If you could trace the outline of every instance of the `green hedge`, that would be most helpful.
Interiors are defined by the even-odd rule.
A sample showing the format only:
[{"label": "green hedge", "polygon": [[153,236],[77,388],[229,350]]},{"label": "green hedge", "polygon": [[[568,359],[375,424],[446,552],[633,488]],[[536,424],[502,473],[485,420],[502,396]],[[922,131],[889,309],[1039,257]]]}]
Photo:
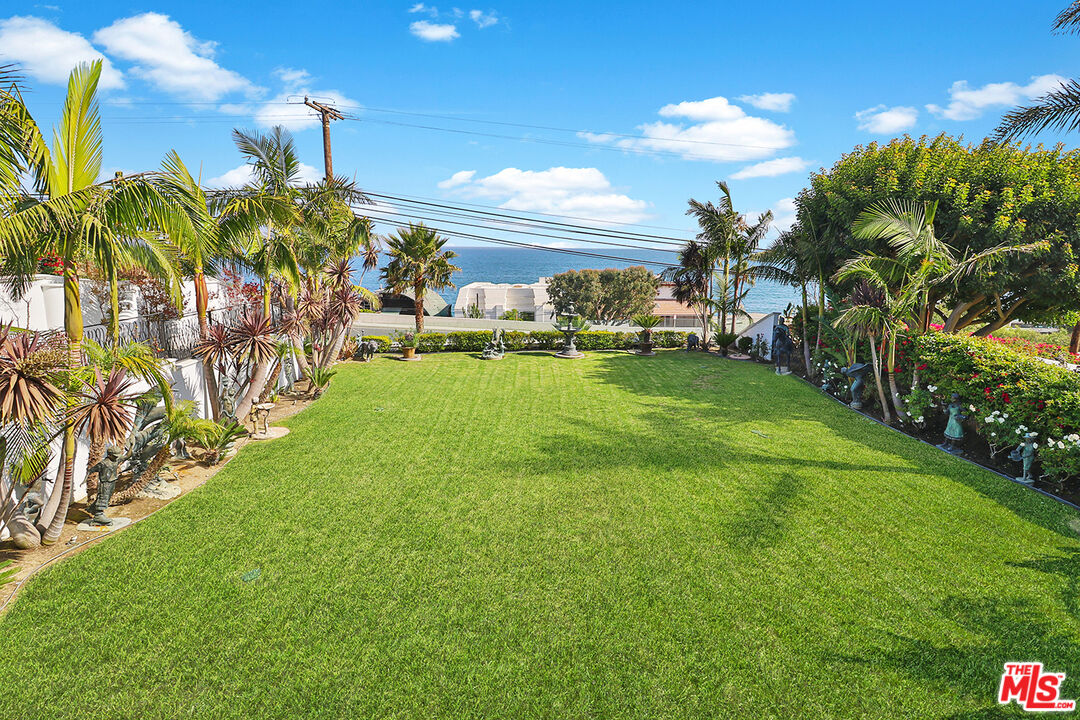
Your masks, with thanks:
[{"label": "green hedge", "polygon": [[[417,336],[417,352],[421,354],[444,351],[481,352],[491,339],[491,330],[459,331],[447,333],[423,333]],[[530,349],[547,350],[559,350],[563,344],[563,333],[552,330],[527,332],[517,331],[505,331],[502,337],[508,351],[517,351]],[[580,350],[632,349],[641,341],[637,332],[585,331],[577,334],[575,343]],[[687,333],[678,331],[653,331],[653,346],[663,348],[676,348],[685,346]],[[367,335],[364,340],[377,340],[380,344],[378,352],[384,353],[390,351],[391,341],[388,337]]]}]

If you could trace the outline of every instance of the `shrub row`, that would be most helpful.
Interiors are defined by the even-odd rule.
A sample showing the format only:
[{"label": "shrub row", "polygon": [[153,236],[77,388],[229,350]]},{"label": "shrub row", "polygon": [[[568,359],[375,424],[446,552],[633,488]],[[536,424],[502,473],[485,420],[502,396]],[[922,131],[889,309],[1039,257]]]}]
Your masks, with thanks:
[{"label": "shrub row", "polygon": [[[491,331],[456,331],[448,333],[423,333],[417,336],[417,352],[421,354],[444,351],[481,352],[491,339]],[[577,334],[575,342],[580,350],[631,349],[640,343],[639,333],[633,332],[585,331]],[[528,332],[516,331],[505,331],[503,341],[509,351],[532,349],[554,350],[562,348],[563,336],[561,332],[553,330]],[[679,331],[653,331],[653,343],[656,348],[677,348],[685,345],[688,333]],[[394,342],[387,336],[365,335],[363,340],[374,340],[379,342],[379,353],[389,352]]]}]

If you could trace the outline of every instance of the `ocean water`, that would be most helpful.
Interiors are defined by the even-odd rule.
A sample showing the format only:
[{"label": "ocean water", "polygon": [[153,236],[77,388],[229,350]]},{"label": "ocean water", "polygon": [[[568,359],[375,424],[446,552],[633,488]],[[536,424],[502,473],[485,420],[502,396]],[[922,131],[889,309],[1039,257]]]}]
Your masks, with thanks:
[{"label": "ocean water", "polygon": [[[619,268],[642,264],[633,260],[674,263],[674,254],[651,250],[622,250],[618,248],[590,248],[586,251],[627,259],[618,260],[576,255],[526,248],[496,247],[461,247],[452,249],[458,256],[453,262],[462,269],[453,276],[454,287],[439,293],[452,306],[457,298],[457,289],[471,282],[484,281],[496,283],[531,283],[542,277],[547,277],[569,270]],[[746,300],[746,309],[751,312],[766,312],[783,311],[789,303],[798,301],[798,290],[768,282],[759,282],[749,293]],[[373,290],[380,289],[378,270],[368,272],[363,279],[362,285]],[[651,271],[658,272],[663,268],[658,265],[646,265]]]}]

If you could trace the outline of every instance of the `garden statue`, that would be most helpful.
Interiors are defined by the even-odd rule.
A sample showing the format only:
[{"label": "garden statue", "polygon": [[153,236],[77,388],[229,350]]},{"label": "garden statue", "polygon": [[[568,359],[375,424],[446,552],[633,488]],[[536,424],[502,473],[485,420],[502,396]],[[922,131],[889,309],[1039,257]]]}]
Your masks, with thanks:
[{"label": "garden statue", "polygon": [[698,335],[692,332],[687,335],[687,342],[686,349],[689,353],[689,351],[698,349],[700,341]]},{"label": "garden statue", "polygon": [[859,411],[862,407],[862,395],[866,372],[872,367],[867,363],[853,363],[852,365],[841,369],[841,373],[845,376],[853,380],[850,390],[852,399],[849,406]]},{"label": "garden statue", "polygon": [[945,408],[948,421],[944,432],[945,442],[936,446],[952,454],[962,455],[964,451],[956,444],[963,440],[964,434],[962,423],[967,417],[963,410],[958,393],[952,393],[950,404]]},{"label": "garden statue", "polygon": [[493,328],[492,338],[484,349],[481,358],[486,360],[495,359],[502,359],[506,351],[505,345],[503,341],[501,328]]},{"label": "garden statue", "polygon": [[100,526],[110,526],[113,521],[105,515],[105,511],[108,507],[117,483],[118,469],[123,459],[123,451],[114,445],[109,445],[103,458],[97,463],[87,468],[87,473],[98,473],[98,490],[93,503],[85,509],[92,517],[89,524]]},{"label": "garden statue", "polygon": [[40,545],[42,531],[37,525],[41,511],[45,505],[47,499],[44,492],[46,479],[44,475],[33,482],[28,488],[14,514],[8,522],[11,539],[16,547],[20,549],[28,549]]},{"label": "garden statue", "polygon": [[373,359],[375,353],[378,349],[379,345],[378,341],[374,340],[363,340],[362,337],[358,347],[359,354],[361,362],[367,362]]},{"label": "garden statue", "polygon": [[774,361],[776,374],[783,375],[790,374],[790,360],[794,346],[788,329],[784,322],[783,316],[778,316],[777,321],[773,328],[771,351],[771,357]]},{"label": "garden statue", "polygon": [[223,384],[221,391],[220,405],[222,418],[228,420],[236,420],[235,414],[238,398],[238,394],[237,389],[234,385],[228,378],[223,376]]},{"label": "garden statue", "polygon": [[172,455],[178,459],[183,460],[192,460],[193,458],[188,449],[185,438],[180,437],[173,442],[172,451]]},{"label": "garden statue", "polygon": [[168,442],[166,422],[164,422],[166,411],[163,405],[155,408],[141,418],[141,423],[137,423],[124,445],[123,450],[123,459],[124,471],[130,473],[133,478],[139,478],[149,465],[157,454]]},{"label": "garden statue", "polygon": [[1016,478],[1017,481],[1028,485],[1033,484],[1035,479],[1032,473],[1033,464],[1036,457],[1037,443],[1036,441],[1037,433],[1030,432],[1025,434],[1022,444],[1018,445],[1009,456],[1011,460],[1022,463],[1022,475]]}]

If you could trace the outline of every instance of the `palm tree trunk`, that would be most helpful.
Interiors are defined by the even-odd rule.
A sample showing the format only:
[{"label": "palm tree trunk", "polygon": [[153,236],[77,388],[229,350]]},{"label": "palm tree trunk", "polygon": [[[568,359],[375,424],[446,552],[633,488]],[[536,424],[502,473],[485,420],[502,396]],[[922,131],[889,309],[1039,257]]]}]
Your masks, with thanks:
[{"label": "palm tree trunk", "polygon": [[725,246],[723,265],[723,282],[722,289],[724,296],[721,306],[721,320],[720,324],[721,328],[726,328],[727,310],[727,299],[729,276],[729,267],[728,250]]},{"label": "palm tree trunk", "polygon": [[271,316],[271,288],[269,278],[267,278],[263,283],[263,308],[264,316],[268,318]]},{"label": "palm tree trunk", "polygon": [[896,363],[895,359],[896,353],[896,336],[895,333],[890,336],[889,342],[888,365],[887,371],[890,390],[897,417],[902,421],[907,418],[906,408],[900,396],[898,385],[896,379]]},{"label": "palm tree trunk", "polygon": [[424,288],[422,284],[418,282],[414,284],[414,289],[415,303],[414,301],[416,333],[419,334],[423,332],[424,322],[423,304]]},{"label": "palm tree trunk", "polygon": [[[69,344],[69,353],[68,362],[69,368],[74,369],[82,364],[81,344],[83,337],[83,322],[78,277],[74,263],[68,258],[64,258],[65,328]],[[48,545],[56,542],[60,537],[67,514],[73,492],[76,443],[74,424],[68,421],[64,430],[63,452],[64,470],[62,478],[56,478],[60,485],[59,502],[45,532],[42,536],[42,544]],[[73,405],[76,396],[69,394],[68,401],[69,407]],[[54,483],[53,493],[57,491]]]},{"label": "palm tree trunk", "polygon": [[171,443],[167,443],[160,449],[144,472],[130,485],[121,491],[114,493],[109,502],[109,506],[115,506],[125,504],[132,501],[159,473],[171,454]]},{"label": "palm tree trunk", "polygon": [[1080,352],[1080,320],[1073,326],[1069,344],[1069,352],[1073,354]]},{"label": "palm tree trunk", "polygon": [[[208,334],[208,322],[207,318],[208,304],[208,291],[202,266],[196,266],[193,281],[195,292],[196,308],[200,334],[200,338],[205,339]],[[215,422],[220,420],[221,415],[220,398],[220,393],[214,368],[212,363],[203,359],[203,369],[212,418]]]},{"label": "palm tree trunk", "polygon": [[822,330],[824,323],[824,309],[825,301],[824,278],[819,275],[818,282],[819,297],[818,298],[818,324],[814,349],[815,353],[821,345]]},{"label": "palm tree trunk", "polygon": [[255,401],[259,396],[268,379],[269,362],[264,362],[256,367],[249,383],[249,386],[236,410],[236,417],[241,423],[245,422],[247,417],[250,412]]},{"label": "palm tree trunk", "polygon": [[891,424],[891,415],[889,405],[887,401],[882,382],[881,373],[881,362],[876,347],[876,336],[872,334],[869,335],[872,365],[874,372],[874,378],[880,404],[881,404],[884,423]]},{"label": "palm tree trunk", "polygon": [[330,351],[324,362],[323,366],[328,367],[338,360],[345,340],[348,334],[348,325],[343,325],[335,335]]},{"label": "palm tree trunk", "polygon": [[[87,463],[87,467],[91,467],[99,462],[105,456],[106,442],[100,439],[94,439],[91,444]],[[97,490],[98,484],[98,472],[87,473],[85,481],[87,496],[87,503],[91,502]]]},{"label": "palm tree trunk", "polygon": [[273,369],[268,375],[263,389],[258,398],[259,403],[265,402],[276,385],[283,365],[283,359],[279,358],[275,364]]},{"label": "palm tree trunk", "polygon": [[109,325],[110,337],[113,347],[119,346],[120,323],[119,318],[119,303],[118,280],[115,268],[110,266],[109,271],[109,289],[110,311],[111,315]]},{"label": "palm tree trunk", "polygon": [[807,291],[805,282],[801,284],[802,300],[802,341],[804,361],[808,378],[813,380],[816,374],[811,365],[811,357],[807,334],[808,314]]}]

